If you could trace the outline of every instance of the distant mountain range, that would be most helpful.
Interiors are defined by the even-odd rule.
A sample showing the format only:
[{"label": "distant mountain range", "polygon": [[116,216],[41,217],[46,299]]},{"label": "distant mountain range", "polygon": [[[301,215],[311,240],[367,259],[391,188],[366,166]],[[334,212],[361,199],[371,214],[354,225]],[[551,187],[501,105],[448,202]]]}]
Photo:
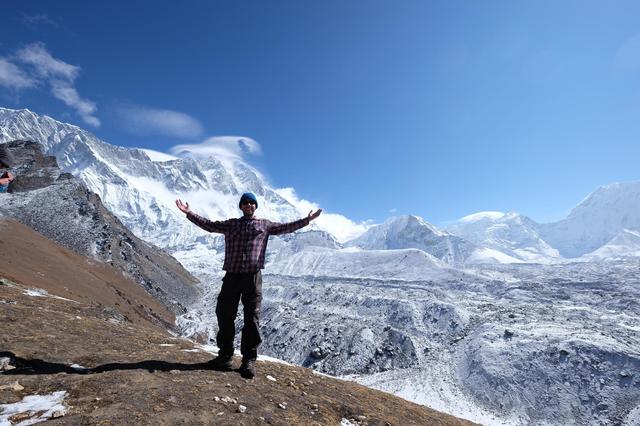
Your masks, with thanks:
[{"label": "distant mountain range", "polygon": [[[39,142],[45,153],[55,156],[63,171],[70,172],[83,180],[89,189],[97,193],[108,208],[117,215],[132,232],[141,238],[172,251],[183,250],[197,241],[218,254],[221,247],[220,238],[202,231],[188,223],[174,205],[175,198],[186,198],[203,214],[215,219],[238,216],[237,201],[241,192],[250,191],[261,197],[260,216],[279,221],[289,221],[301,217],[298,209],[275,191],[255,168],[238,159],[211,157],[207,159],[178,158],[147,150],[120,147],[106,143],[85,130],[29,111],[0,108],[0,143],[19,139]],[[481,263],[556,262],[588,255],[609,243],[626,229],[632,231],[640,230],[640,182],[610,184],[600,187],[574,208],[567,218],[554,223],[540,224],[519,213],[479,212],[440,229],[416,215],[391,218],[381,225],[374,226],[343,246],[374,250],[419,249],[452,266]],[[619,245],[615,252],[615,257],[636,255],[636,249],[626,250]],[[584,260],[606,260],[608,251],[602,251],[596,256],[587,256]]]}]

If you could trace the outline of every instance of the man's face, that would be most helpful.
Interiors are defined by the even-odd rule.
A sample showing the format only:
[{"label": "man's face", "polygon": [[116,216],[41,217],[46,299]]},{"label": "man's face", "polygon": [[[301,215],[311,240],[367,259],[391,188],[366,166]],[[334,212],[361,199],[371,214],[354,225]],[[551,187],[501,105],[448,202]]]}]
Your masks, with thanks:
[{"label": "man's face", "polygon": [[245,216],[253,216],[257,207],[256,208],[256,204],[252,201],[245,201],[240,207],[243,212]]}]

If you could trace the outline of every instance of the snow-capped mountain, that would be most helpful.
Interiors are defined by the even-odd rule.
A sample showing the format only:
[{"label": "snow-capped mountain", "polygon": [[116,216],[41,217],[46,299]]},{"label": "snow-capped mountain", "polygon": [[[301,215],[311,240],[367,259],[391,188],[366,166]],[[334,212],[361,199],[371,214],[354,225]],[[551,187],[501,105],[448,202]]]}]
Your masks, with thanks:
[{"label": "snow-capped mountain", "polygon": [[39,143],[27,141],[14,141],[4,145],[14,158],[13,167],[16,177],[10,187],[11,193],[0,193],[0,214],[14,218],[64,247],[84,256],[109,264],[129,277],[176,314],[181,314],[201,296],[200,289],[196,280],[168,253],[136,237],[104,206],[99,197],[87,189],[80,180],[68,173],[62,173],[52,156],[43,156]]},{"label": "snow-capped mountain", "polygon": [[511,257],[513,261],[501,262],[504,263],[533,262],[543,262],[560,257],[558,251],[545,242],[540,236],[537,230],[538,224],[529,218],[515,212],[505,213],[493,211],[489,212],[480,212],[465,217],[446,227],[448,231],[478,245],[492,249]]},{"label": "snow-capped mountain", "polygon": [[261,199],[259,216],[276,221],[292,221],[301,217],[302,213],[265,183],[264,177],[255,169],[240,160],[210,157],[206,159],[174,158],[151,151],[120,147],[103,142],[90,133],[75,126],[59,122],[47,116],[40,116],[28,110],[13,110],[0,108],[0,143],[18,139],[31,140],[40,143],[47,154],[56,156],[61,168],[81,178],[90,190],[98,194],[109,209],[116,214],[134,234],[161,247],[177,250],[198,241],[214,248],[220,245],[220,239],[193,226],[175,206],[174,202],[177,197],[189,201],[193,210],[212,219],[224,219],[239,216],[237,203],[241,193],[248,191],[255,193]]},{"label": "snow-capped mountain", "polygon": [[627,257],[640,257],[640,231],[624,229],[610,241],[608,243],[594,251],[583,256],[581,258],[590,261],[605,260],[615,260]]},{"label": "snow-capped mountain", "polygon": [[574,258],[593,251],[606,244],[624,229],[640,229],[640,182],[628,182],[626,183],[615,183],[599,187],[585,198],[580,204],[575,207],[565,219],[552,223],[539,225],[538,230],[544,240],[559,251],[565,257]]},{"label": "snow-capped mountain", "polygon": [[475,245],[464,239],[444,231],[417,216],[407,215],[388,219],[383,224],[372,227],[359,237],[344,244],[350,247],[357,247],[367,250],[414,249],[419,249],[451,265],[461,265],[477,249]]}]

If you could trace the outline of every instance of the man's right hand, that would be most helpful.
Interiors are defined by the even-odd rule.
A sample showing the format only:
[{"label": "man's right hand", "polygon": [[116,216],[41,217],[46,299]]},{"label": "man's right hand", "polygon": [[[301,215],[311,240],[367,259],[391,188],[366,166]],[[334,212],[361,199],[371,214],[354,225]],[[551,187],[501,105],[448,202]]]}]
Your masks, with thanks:
[{"label": "man's right hand", "polygon": [[174,202],[176,202],[176,206],[184,213],[187,214],[191,211],[190,210],[188,202],[184,203],[179,199],[178,199]]}]

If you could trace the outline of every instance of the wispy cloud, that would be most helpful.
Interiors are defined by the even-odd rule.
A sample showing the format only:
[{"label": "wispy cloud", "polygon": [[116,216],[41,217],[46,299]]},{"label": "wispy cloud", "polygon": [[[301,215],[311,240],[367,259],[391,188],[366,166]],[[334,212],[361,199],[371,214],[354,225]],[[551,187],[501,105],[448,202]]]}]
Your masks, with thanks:
[{"label": "wispy cloud", "polygon": [[173,155],[183,155],[187,153],[192,156],[198,158],[207,158],[213,155],[239,159],[248,154],[257,155],[261,155],[261,148],[258,142],[251,138],[239,136],[215,136],[207,139],[199,144],[183,144],[172,147],[170,151]]},{"label": "wispy cloud", "polygon": [[124,129],[135,134],[144,135],[158,135],[167,136],[184,139],[191,139],[201,137],[204,130],[202,124],[196,119],[186,114],[179,112],[170,110],[153,108],[142,106],[129,105],[118,108],[118,112],[123,125]]},{"label": "wispy cloud", "polygon": [[[318,227],[332,234],[342,243],[355,238],[359,236],[372,226],[371,221],[367,221],[358,223],[353,221],[342,215],[324,211],[314,222]],[[297,208],[301,215],[306,216],[310,211],[314,211],[322,207],[315,203],[299,198],[293,188],[284,188],[274,190],[277,193],[290,203]]]},{"label": "wispy cloud", "polygon": [[15,90],[19,90],[36,86],[38,84],[37,80],[28,75],[27,73],[15,64],[4,58],[0,58],[0,85]]},{"label": "wispy cloud", "polygon": [[43,43],[37,42],[26,46],[17,52],[17,58],[22,62],[33,66],[36,73],[44,78],[61,79],[73,82],[78,75],[80,68],[77,66],[69,64],[61,60],[54,58],[47,50]]},{"label": "wispy cloud", "polygon": [[97,108],[95,103],[80,96],[75,87],[75,81],[81,71],[79,67],[65,62],[52,56],[43,43],[32,43],[17,51],[15,55],[9,58],[0,58],[0,84],[17,91],[42,85],[49,84],[52,95],[74,109],[85,122],[96,127],[100,126],[100,121],[95,115]]},{"label": "wispy cloud", "polygon": [[42,25],[48,25],[57,28],[61,27],[57,22],[50,18],[48,15],[44,14],[29,15],[23,14],[22,19],[22,23],[29,28],[34,29]]},{"label": "wispy cloud", "polygon": [[60,80],[53,80],[51,83],[53,96],[61,100],[67,105],[75,109],[77,112],[85,122],[95,127],[99,127],[101,123],[99,119],[94,115],[97,109],[96,104],[89,100],[81,98],[75,88],[67,82]]}]

